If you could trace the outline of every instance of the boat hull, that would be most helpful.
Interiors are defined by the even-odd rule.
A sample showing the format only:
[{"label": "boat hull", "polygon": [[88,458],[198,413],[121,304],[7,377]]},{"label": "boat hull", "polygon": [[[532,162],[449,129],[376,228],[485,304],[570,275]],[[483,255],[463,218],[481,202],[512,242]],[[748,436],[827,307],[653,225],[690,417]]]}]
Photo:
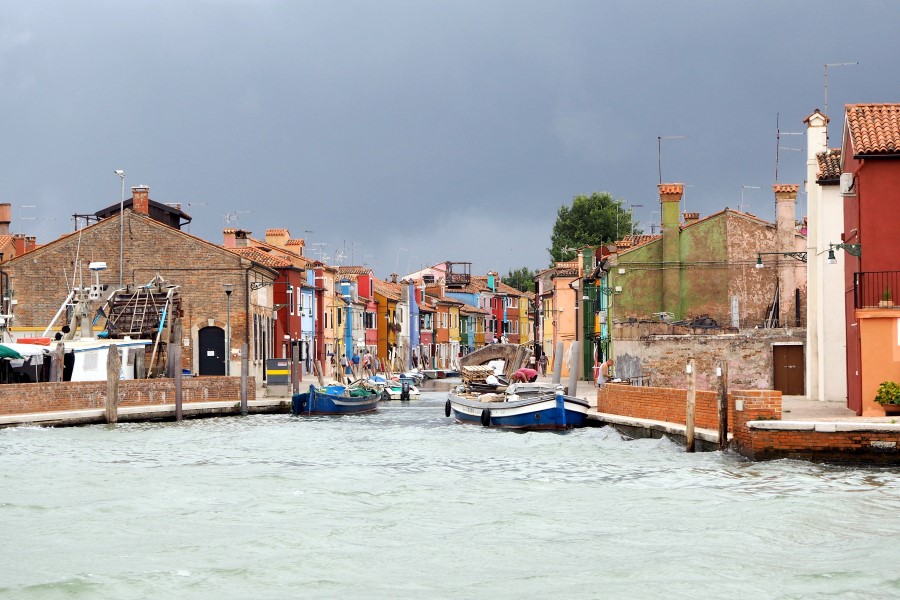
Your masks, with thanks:
[{"label": "boat hull", "polygon": [[537,397],[504,402],[482,402],[472,398],[468,398],[451,392],[448,397],[448,410],[458,422],[496,428],[524,430],[563,430],[585,426],[588,407],[587,401],[562,395]]},{"label": "boat hull", "polygon": [[[320,390],[311,385],[309,391],[305,393],[292,395],[292,414],[299,416],[328,415],[341,415],[360,414],[377,411],[380,396],[374,393],[361,397],[346,397],[341,394]],[[332,388],[325,389],[334,392]]]}]

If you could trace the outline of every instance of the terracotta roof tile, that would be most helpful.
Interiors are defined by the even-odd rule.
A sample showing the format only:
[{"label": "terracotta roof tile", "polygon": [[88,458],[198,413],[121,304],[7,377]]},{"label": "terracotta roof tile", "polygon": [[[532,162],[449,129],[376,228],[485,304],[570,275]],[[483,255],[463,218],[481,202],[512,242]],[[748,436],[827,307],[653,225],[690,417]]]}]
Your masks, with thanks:
[{"label": "terracotta roof tile", "polygon": [[841,162],[842,153],[841,149],[831,149],[825,152],[819,153],[816,156],[818,165],[817,182],[835,182],[839,181],[842,171]]},{"label": "terracotta roof tile", "polygon": [[339,266],[337,267],[339,275],[365,275],[370,273],[372,271],[368,267],[360,266]]},{"label": "terracotta roof tile", "polygon": [[402,293],[400,284],[397,284],[373,278],[373,291],[376,293],[389,299],[399,301],[401,297]]},{"label": "terracotta roof tile", "polygon": [[285,242],[286,247],[287,246],[293,246],[297,245],[301,246],[305,246],[305,241],[302,239],[290,239]]},{"label": "terracotta roof tile", "polygon": [[265,231],[265,236],[276,236],[289,235],[289,230],[284,228],[272,228]]},{"label": "terracotta roof tile", "polygon": [[854,155],[872,155],[900,153],[900,104],[851,104],[846,106],[846,125],[849,132]]},{"label": "terracotta roof tile", "polygon": [[684,185],[680,183],[673,183],[669,184],[658,184],[658,188],[660,196],[682,195],[684,191]]},{"label": "terracotta roof tile", "polygon": [[240,255],[252,261],[265,266],[275,268],[288,268],[292,266],[291,262],[254,247],[241,247],[239,248],[228,248],[230,251]]}]

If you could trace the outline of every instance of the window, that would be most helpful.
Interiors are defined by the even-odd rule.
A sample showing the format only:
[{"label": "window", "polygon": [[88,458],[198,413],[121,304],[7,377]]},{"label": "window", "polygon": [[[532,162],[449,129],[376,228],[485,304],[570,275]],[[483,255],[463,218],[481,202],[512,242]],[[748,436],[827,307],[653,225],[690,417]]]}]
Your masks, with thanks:
[{"label": "window", "polygon": [[295,312],[293,301],[293,286],[288,285],[286,289],[286,297],[287,295],[286,303],[289,308],[289,314],[294,316]]}]

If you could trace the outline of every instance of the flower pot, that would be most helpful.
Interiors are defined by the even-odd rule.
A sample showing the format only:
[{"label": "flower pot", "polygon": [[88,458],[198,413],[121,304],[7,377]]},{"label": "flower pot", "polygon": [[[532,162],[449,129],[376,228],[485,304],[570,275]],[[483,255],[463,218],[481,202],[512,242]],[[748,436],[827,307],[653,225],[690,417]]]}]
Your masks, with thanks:
[{"label": "flower pot", "polygon": [[894,304],[892,300],[881,300],[883,301],[879,301],[879,307],[886,308],[890,308],[894,307]]},{"label": "flower pot", "polygon": [[883,404],[882,406],[885,411],[885,415],[896,415],[900,414],[900,404]]}]

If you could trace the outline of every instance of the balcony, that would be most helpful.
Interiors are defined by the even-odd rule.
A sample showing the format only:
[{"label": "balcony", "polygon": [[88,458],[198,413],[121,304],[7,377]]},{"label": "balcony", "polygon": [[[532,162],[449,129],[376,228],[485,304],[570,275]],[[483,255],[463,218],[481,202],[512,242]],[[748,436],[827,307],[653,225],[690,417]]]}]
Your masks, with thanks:
[{"label": "balcony", "polygon": [[883,271],[879,272],[858,272],[854,274],[854,305],[855,309],[872,308],[900,308],[900,271]]}]

